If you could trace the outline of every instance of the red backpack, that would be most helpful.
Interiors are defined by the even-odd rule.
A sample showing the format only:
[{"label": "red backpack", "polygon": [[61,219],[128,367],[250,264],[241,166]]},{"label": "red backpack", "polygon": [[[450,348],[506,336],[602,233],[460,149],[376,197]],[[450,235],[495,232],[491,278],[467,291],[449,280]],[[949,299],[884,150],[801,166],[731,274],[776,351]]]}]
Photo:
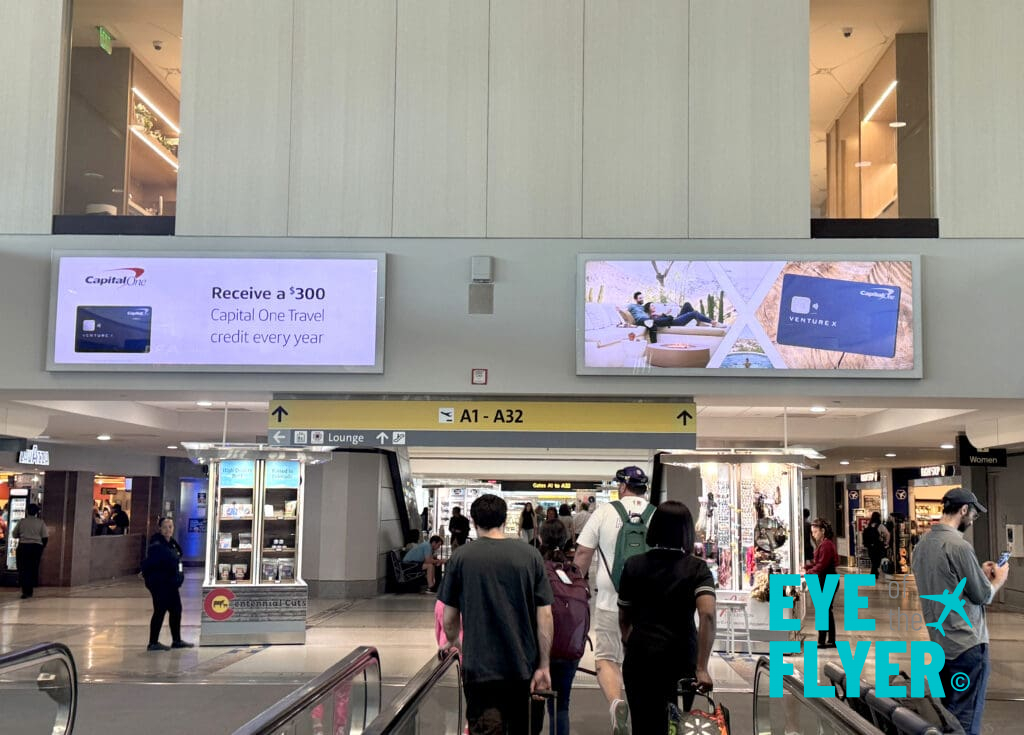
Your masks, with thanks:
[{"label": "red backpack", "polygon": [[550,658],[562,660],[577,660],[583,655],[590,627],[590,594],[589,585],[578,568],[570,563],[546,561],[545,567],[554,595],[552,607],[554,631]]}]

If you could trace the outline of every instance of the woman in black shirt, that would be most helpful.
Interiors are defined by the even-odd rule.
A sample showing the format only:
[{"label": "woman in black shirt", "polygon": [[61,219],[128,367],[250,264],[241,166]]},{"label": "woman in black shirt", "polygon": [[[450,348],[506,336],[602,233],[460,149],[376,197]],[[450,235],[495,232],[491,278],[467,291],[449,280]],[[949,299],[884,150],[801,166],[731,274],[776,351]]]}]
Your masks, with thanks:
[{"label": "woman in black shirt", "polygon": [[[698,691],[707,692],[714,687],[707,668],[715,633],[715,584],[707,563],[692,554],[695,536],[692,514],[684,504],[669,500],[660,505],[651,520],[647,536],[648,552],[628,558],[623,569],[619,591],[619,618],[625,650],[623,675],[633,732],[654,735],[668,732],[668,704],[676,701],[678,682],[681,678],[696,678]],[[694,612],[699,612],[699,635],[694,623]],[[686,710],[692,705],[692,693],[683,703]]]},{"label": "woman in black shirt", "polygon": [[537,516],[531,503],[527,502],[525,505],[520,517],[520,533],[523,540],[530,544],[534,544],[536,540],[536,526],[538,522]]},{"label": "woman in black shirt", "polygon": [[[173,537],[174,523],[171,517],[160,517],[158,526],[159,531],[152,536],[142,567],[142,574],[147,588],[152,595],[153,613],[150,623],[150,637],[147,651],[163,651],[172,648],[190,648],[194,645],[181,639],[181,624],[182,606],[179,590],[184,580],[182,565],[182,549]],[[168,613],[173,645],[169,647],[158,641],[164,618]]]}]

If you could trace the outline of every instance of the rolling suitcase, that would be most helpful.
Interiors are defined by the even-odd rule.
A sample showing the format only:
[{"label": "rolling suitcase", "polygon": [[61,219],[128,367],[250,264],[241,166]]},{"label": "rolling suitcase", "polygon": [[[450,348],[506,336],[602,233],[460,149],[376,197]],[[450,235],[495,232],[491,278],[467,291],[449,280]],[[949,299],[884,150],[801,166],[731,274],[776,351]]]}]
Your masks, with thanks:
[{"label": "rolling suitcase", "polygon": [[[728,709],[723,705],[715,703],[710,693],[702,694],[695,691],[695,681],[691,679],[682,679],[679,683],[677,703],[669,705],[669,735],[730,735],[730,718]],[[710,710],[692,709],[687,712],[682,709],[682,699],[687,693],[706,698]]]},{"label": "rolling suitcase", "polygon": [[[543,721],[549,699],[553,704],[552,710],[557,710],[557,693],[552,690],[538,690],[531,693],[529,698],[527,735],[539,735],[543,727]],[[556,717],[549,715],[549,735],[556,735]]]}]

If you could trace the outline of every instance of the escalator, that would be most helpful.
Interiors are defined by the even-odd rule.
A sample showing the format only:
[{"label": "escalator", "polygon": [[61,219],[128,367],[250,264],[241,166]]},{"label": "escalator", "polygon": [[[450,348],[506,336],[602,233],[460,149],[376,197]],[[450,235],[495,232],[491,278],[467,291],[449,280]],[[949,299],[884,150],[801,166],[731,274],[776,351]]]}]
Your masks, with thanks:
[{"label": "escalator", "polygon": [[8,728],[14,726],[17,732],[27,735],[65,735],[73,732],[77,708],[78,690],[77,671],[71,651],[64,644],[44,643],[0,655],[0,732],[8,732]]},{"label": "escalator", "polygon": [[[237,730],[234,735],[456,735],[463,733],[465,708],[459,658],[453,652],[427,662],[388,704],[382,701],[381,658],[374,647],[359,647],[326,671],[281,699]],[[796,674],[782,675],[783,697],[770,697],[769,659],[763,657],[758,661],[754,678],[752,727],[734,715],[731,728],[735,734],[776,735],[937,735],[941,731],[898,703],[875,696],[869,684],[862,683],[862,696],[848,699],[843,696],[842,671],[836,667],[825,672],[837,688],[837,698],[805,698],[803,680]],[[74,731],[78,692],[77,670],[69,648],[61,644],[43,644],[0,655],[0,732],[14,725],[20,735],[69,735]]]}]

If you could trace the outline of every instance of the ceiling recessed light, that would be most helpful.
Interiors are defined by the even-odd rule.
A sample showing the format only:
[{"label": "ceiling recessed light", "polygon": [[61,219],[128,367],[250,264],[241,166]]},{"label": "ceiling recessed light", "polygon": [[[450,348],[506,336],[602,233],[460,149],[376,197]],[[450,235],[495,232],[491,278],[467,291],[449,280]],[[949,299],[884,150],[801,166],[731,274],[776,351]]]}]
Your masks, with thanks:
[{"label": "ceiling recessed light", "polygon": [[845,466],[850,464],[850,461],[848,460],[840,460],[839,464]]},{"label": "ceiling recessed light", "polygon": [[827,407],[816,405],[809,408],[810,412],[815,413],[824,413],[827,411]]},{"label": "ceiling recessed light", "polygon": [[955,448],[953,444],[949,443],[945,443],[940,445],[940,448],[946,450],[950,450]]},{"label": "ceiling recessed light", "polygon": [[196,401],[196,405],[202,407],[212,407],[214,402],[206,400]]},{"label": "ceiling recessed light", "polygon": [[39,435],[33,438],[41,440],[46,440],[50,439],[50,435]]},{"label": "ceiling recessed light", "polygon": [[109,441],[111,440],[111,436],[107,434],[101,434],[96,437],[97,440],[102,441]]},{"label": "ceiling recessed light", "polygon": [[903,121],[894,121],[889,123],[889,127],[894,128],[900,128],[904,127],[908,124]]},{"label": "ceiling recessed light", "polygon": [[887,452],[884,456],[888,458],[894,458],[897,456],[896,453],[891,452]]},{"label": "ceiling recessed light", "polygon": [[167,447],[165,448],[173,450],[178,449],[177,445],[167,445]]}]

